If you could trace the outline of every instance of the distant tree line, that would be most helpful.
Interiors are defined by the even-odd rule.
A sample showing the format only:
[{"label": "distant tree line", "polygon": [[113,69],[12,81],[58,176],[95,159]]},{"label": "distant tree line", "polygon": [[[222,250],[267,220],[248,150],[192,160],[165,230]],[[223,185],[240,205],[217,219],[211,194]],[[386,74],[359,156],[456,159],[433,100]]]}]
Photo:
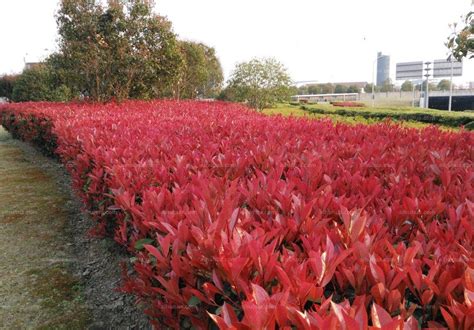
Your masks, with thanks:
[{"label": "distant tree line", "polygon": [[100,0],[61,0],[57,18],[59,38],[58,52],[51,55],[41,64],[27,70],[17,76],[5,76],[0,79],[0,97],[6,97],[14,101],[42,100],[55,101],[64,101],[81,98],[99,102],[112,100],[164,98],[205,98],[216,97],[220,92],[223,81],[222,68],[213,48],[201,43],[178,40],[172,29],[171,22],[153,12],[153,1],[137,0],[108,0],[105,6]]},{"label": "distant tree line", "polygon": [[312,94],[332,94],[337,93],[335,94],[348,93],[360,93],[360,88],[354,85],[350,85],[348,86],[346,85],[327,83],[324,84],[311,84],[305,85],[298,87],[297,91],[299,95]]}]

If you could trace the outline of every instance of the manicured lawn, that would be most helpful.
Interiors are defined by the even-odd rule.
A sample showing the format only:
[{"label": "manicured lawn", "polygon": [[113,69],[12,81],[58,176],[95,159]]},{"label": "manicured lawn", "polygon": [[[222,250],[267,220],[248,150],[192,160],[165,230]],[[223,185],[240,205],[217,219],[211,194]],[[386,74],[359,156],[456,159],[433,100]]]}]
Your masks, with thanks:
[{"label": "manicured lawn", "polygon": [[474,121],[474,113],[470,112],[450,112],[437,110],[406,107],[397,107],[371,108],[367,107],[359,108],[349,108],[335,107],[331,105],[326,105],[312,104],[303,106],[300,108],[309,113],[325,115],[336,115],[346,117],[355,117],[359,116],[366,119],[379,120],[384,120],[388,118],[398,121],[431,124],[456,128],[466,125],[472,126]]},{"label": "manicured lawn", "polygon": [[[336,113],[336,111],[344,108],[334,107],[331,105],[312,105],[307,107],[318,107],[318,109],[324,109],[325,113],[321,113],[309,110],[304,110],[299,106],[288,104],[278,104],[273,108],[265,109],[262,113],[269,115],[277,115],[301,117],[306,117],[316,119],[331,119],[334,123],[357,124],[366,124],[368,125],[383,122],[387,118],[378,118],[359,115],[341,115]],[[359,111],[377,110],[390,114],[390,112],[401,111],[416,112],[416,108],[395,108],[356,108],[350,110]],[[400,124],[405,127],[416,128],[423,128],[428,127],[432,124],[415,121],[411,121],[391,119],[395,123]],[[436,125],[445,130],[458,130],[457,128],[441,125]],[[429,110],[428,113],[437,112],[436,110]],[[459,116],[455,112],[453,116]],[[387,117],[391,117],[388,114]]]}]

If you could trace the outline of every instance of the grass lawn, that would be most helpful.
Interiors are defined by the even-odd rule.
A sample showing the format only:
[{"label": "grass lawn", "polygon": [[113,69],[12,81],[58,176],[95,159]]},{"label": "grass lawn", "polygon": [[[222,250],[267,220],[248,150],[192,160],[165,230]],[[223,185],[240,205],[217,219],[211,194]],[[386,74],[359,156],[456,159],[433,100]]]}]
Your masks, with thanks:
[{"label": "grass lawn", "polygon": [[[280,115],[321,119],[325,118],[330,119],[335,123],[358,124],[372,124],[379,123],[389,118],[395,123],[412,128],[424,128],[431,125],[435,125],[447,130],[459,130],[452,125],[447,125],[443,123],[428,123],[429,117],[441,117],[441,120],[446,117],[449,123],[449,118],[454,118],[462,120],[471,117],[474,122],[474,113],[462,112],[464,113],[454,112],[448,113],[437,110],[402,107],[372,108],[367,107],[361,108],[349,108],[335,107],[331,105],[321,105],[317,104],[305,106],[305,111],[301,106],[286,104],[277,104],[274,108],[266,109],[262,113],[269,115]],[[414,120],[404,120],[400,114],[409,116],[414,119],[420,118],[424,121]]]}]

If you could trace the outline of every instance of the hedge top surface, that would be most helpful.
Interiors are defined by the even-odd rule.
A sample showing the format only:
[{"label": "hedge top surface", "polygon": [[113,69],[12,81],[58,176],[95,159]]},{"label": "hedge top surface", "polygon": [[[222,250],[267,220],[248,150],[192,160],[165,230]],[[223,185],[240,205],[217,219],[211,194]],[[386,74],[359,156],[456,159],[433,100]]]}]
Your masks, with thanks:
[{"label": "hedge top surface", "polygon": [[472,249],[474,242],[474,132],[445,132],[433,127],[420,130],[385,124],[351,126],[309,119],[261,115],[234,103],[154,101],[99,105],[31,103],[0,106],[3,125],[24,139],[37,142],[56,140],[57,152],[72,174],[76,187],[101,228],[115,226],[114,238],[134,255],[136,274],[127,280],[125,289],[136,294],[145,302],[155,325],[208,327],[212,321],[221,328],[252,329],[295,327],[305,329],[406,327],[413,330],[419,326],[469,328],[474,324],[474,265]]}]

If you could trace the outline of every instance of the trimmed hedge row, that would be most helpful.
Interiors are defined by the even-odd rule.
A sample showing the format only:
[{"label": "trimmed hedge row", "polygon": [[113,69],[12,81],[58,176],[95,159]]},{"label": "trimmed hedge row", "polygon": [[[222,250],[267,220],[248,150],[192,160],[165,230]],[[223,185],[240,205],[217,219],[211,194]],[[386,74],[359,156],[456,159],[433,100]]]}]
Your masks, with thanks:
[{"label": "trimmed hedge row", "polygon": [[401,110],[400,111],[388,110],[369,110],[337,109],[331,110],[303,105],[301,109],[308,112],[313,113],[329,115],[336,115],[353,117],[358,116],[368,119],[372,118],[379,119],[386,119],[390,118],[395,120],[408,121],[416,121],[431,124],[443,125],[451,127],[458,127],[463,126],[467,129],[470,130],[474,129],[474,117],[466,115],[457,115],[455,116],[440,112],[439,114],[435,113],[421,112],[409,112]]},{"label": "trimmed hedge row", "polygon": [[32,115],[26,115],[3,110],[0,114],[1,123],[5,128],[11,134],[13,138],[21,140],[32,144],[40,150],[44,155],[57,159],[58,157],[55,151],[57,147],[57,137],[52,132],[52,128],[53,124],[49,118]]}]

